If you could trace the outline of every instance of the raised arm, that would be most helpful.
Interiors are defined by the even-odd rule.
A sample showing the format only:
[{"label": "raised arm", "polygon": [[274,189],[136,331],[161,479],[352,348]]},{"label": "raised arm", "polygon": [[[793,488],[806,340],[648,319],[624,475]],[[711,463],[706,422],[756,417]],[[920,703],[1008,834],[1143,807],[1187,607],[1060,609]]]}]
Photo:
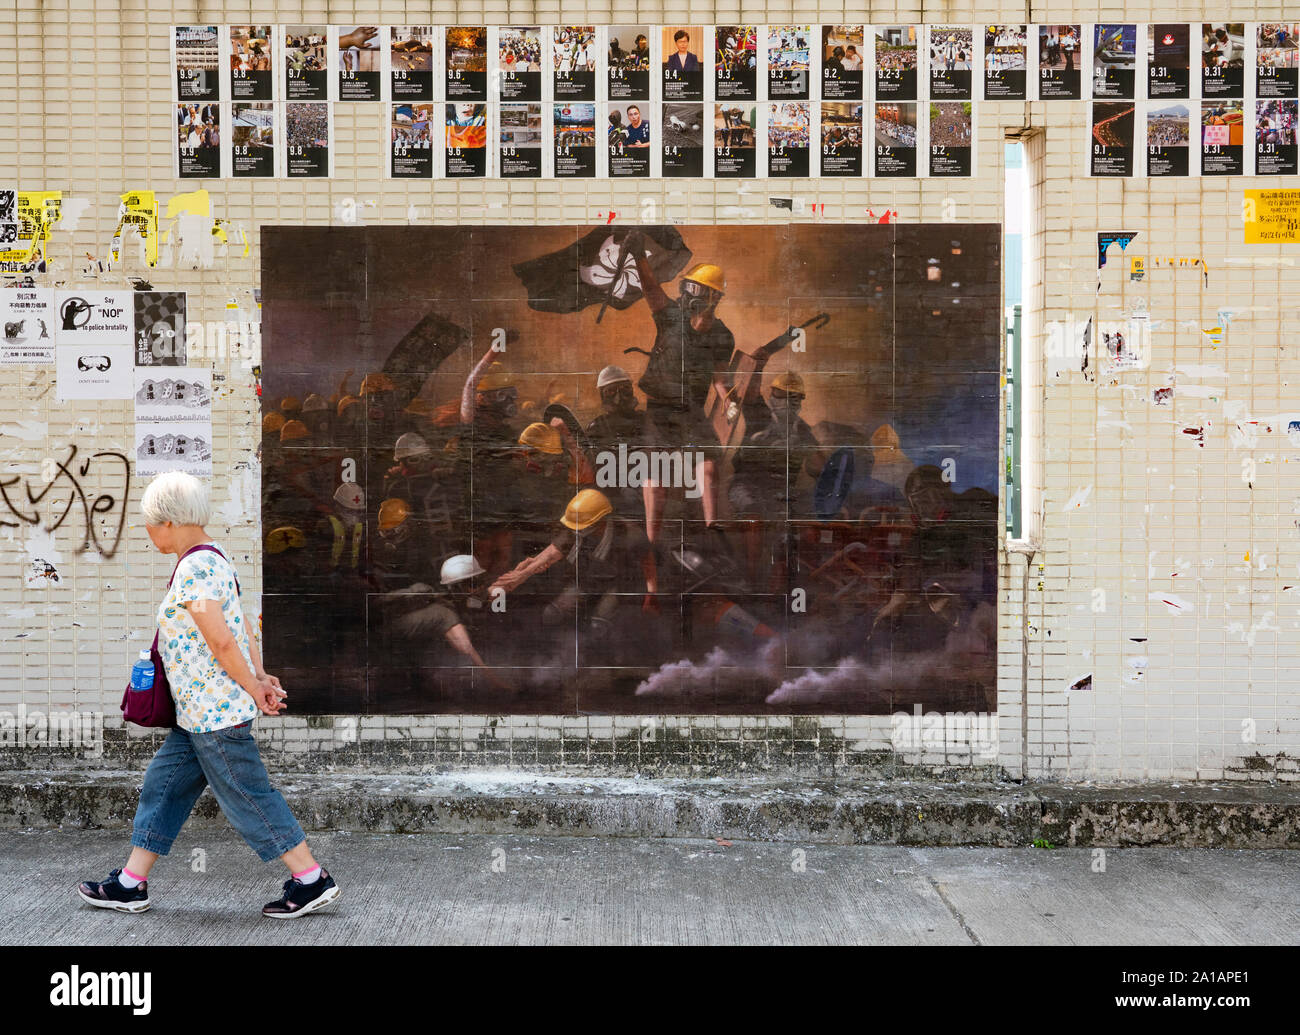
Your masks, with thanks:
[{"label": "raised arm", "polygon": [[461,422],[467,424],[473,421],[475,413],[475,388],[484,370],[490,365],[496,351],[490,347],[485,354],[471,371],[463,387],[460,412]]},{"label": "raised arm", "polygon": [[670,300],[661,287],[645,255],[645,236],[640,230],[632,230],[624,241],[636,266],[643,295],[652,312],[658,312],[667,306]]}]

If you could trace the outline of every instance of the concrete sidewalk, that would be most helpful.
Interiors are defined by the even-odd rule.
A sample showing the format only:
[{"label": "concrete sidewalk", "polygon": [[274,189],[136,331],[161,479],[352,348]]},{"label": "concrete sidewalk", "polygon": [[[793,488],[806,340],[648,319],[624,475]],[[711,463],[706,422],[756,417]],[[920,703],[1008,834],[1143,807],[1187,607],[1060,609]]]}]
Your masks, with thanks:
[{"label": "concrete sidewalk", "polygon": [[[116,831],[0,830],[0,944],[50,945],[685,944],[880,944],[1187,945],[1300,944],[1300,854],[1286,851],[1225,851],[1159,848],[1093,849],[920,848],[565,836],[317,833],[309,836],[317,857],[336,875],[343,893],[335,907],[293,923],[264,920],[259,907],[278,896],[284,876],[280,863],[262,865],[232,830],[217,828],[184,831],[171,856],[159,861],[151,882],[152,910],[136,917],[82,905],[73,890],[80,879],[99,879],[126,859],[128,834]],[[196,850],[204,854],[206,873],[190,869]]]}]

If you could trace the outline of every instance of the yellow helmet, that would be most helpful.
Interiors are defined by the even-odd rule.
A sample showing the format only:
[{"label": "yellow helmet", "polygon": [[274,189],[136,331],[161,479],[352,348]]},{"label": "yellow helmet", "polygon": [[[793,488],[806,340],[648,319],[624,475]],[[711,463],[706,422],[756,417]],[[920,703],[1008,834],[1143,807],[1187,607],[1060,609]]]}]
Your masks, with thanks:
[{"label": "yellow helmet", "polygon": [[561,520],[563,525],[573,530],[584,530],[612,513],[613,509],[607,497],[599,491],[592,489],[583,489],[569,503]]},{"label": "yellow helmet", "polygon": [[486,373],[479,381],[476,386],[476,392],[488,392],[508,388],[514,386],[514,380],[500,363],[494,361],[489,367]]},{"label": "yellow helmet", "polygon": [[391,379],[384,373],[369,373],[362,381],[359,391],[361,397],[380,391],[395,391],[395,386]]},{"label": "yellow helmet", "polygon": [[301,402],[296,396],[285,396],[280,402],[280,408],[283,413],[287,414],[298,413],[301,409]]},{"label": "yellow helmet", "polygon": [[296,420],[289,420],[283,426],[280,431],[280,441],[283,443],[310,437],[310,432],[303,422]]},{"label": "yellow helmet", "polygon": [[378,527],[380,531],[385,531],[401,525],[409,516],[410,510],[408,503],[404,500],[399,498],[388,498],[381,503],[378,514]]},{"label": "yellow helmet", "polygon": [[338,401],[337,411],[337,415],[341,417],[347,408],[360,402],[356,396],[349,395],[345,395]]},{"label": "yellow helmet", "polygon": [[702,285],[721,294],[726,292],[726,282],[723,270],[718,265],[707,263],[700,263],[691,267],[683,277],[684,280],[691,281]]},{"label": "yellow helmet", "polygon": [[806,396],[806,390],[803,380],[797,372],[786,370],[776,376],[772,383],[772,388],[781,390],[793,395]]},{"label": "yellow helmet", "polygon": [[561,455],[563,451],[562,439],[558,431],[554,427],[537,422],[529,425],[524,429],[518,440],[521,445],[533,448],[550,455]]},{"label": "yellow helmet", "polygon": [[298,528],[293,526],[282,526],[271,531],[266,538],[266,553],[271,554],[278,554],[289,548],[302,548],[306,542],[305,534]]},{"label": "yellow helmet", "polygon": [[277,434],[288,420],[281,412],[273,412],[268,414],[263,418],[262,427],[263,434]]}]

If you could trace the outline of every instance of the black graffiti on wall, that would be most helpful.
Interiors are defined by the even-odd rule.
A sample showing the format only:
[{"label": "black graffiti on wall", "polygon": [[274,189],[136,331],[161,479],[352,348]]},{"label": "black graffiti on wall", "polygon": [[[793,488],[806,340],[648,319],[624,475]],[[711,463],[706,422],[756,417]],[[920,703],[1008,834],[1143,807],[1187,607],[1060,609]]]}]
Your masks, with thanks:
[{"label": "black graffiti on wall", "polygon": [[[76,552],[84,552],[93,548],[106,558],[114,557],[123,536],[131,473],[128,458],[124,453],[110,450],[96,452],[74,465],[78,452],[77,444],[68,444],[66,459],[47,458],[42,466],[41,478],[44,483],[35,488],[29,478],[18,475],[0,478],[0,527],[19,527],[23,524],[38,525],[42,523],[41,506],[49,495],[49,513],[43,530],[52,533],[60,529],[78,507],[83,518],[83,541]],[[115,466],[115,462],[121,464],[121,484],[115,495],[113,490],[95,492],[83,484],[95,467],[95,482],[101,481],[100,472]],[[109,473],[102,480],[119,477],[116,473]],[[66,501],[62,495],[67,490]]]}]

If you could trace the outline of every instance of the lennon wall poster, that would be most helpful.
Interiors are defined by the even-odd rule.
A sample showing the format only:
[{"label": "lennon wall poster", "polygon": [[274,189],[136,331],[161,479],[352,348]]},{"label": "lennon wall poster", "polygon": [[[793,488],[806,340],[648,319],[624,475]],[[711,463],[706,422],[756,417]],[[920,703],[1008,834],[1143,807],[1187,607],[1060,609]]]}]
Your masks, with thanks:
[{"label": "lennon wall poster", "polygon": [[995,711],[1000,305],[999,227],[995,225],[871,225],[820,226],[440,226],[385,228],[266,228],[263,246],[263,429],[261,446],[265,656],[307,714],[889,714],[900,710]]}]

